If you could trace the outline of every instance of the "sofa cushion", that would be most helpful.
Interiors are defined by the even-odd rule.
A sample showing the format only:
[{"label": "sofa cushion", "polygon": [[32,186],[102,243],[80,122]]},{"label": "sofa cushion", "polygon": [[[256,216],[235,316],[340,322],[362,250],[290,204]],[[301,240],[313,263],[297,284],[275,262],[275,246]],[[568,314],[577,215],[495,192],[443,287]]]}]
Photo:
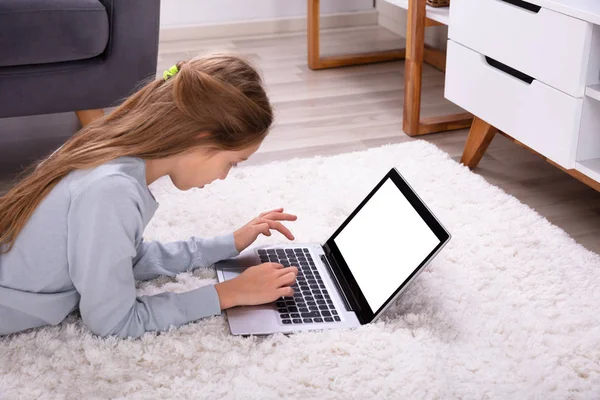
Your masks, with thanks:
[{"label": "sofa cushion", "polygon": [[95,57],[103,52],[108,42],[109,34],[109,23],[107,12],[103,5],[97,0],[0,0],[0,67],[52,63],[79,60]]}]

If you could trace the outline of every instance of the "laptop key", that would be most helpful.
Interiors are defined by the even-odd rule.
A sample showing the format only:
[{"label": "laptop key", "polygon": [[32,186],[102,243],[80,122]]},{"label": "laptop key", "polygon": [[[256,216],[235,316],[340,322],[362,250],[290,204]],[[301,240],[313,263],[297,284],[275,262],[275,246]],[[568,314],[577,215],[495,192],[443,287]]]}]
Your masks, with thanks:
[{"label": "laptop key", "polygon": [[340,317],[338,316],[334,316],[334,320],[337,321],[341,321]]},{"label": "laptop key", "polygon": [[332,322],[335,320],[331,317],[326,317],[323,319],[327,322]]},{"label": "laptop key", "polygon": [[298,311],[297,307],[293,306],[288,306],[288,310],[286,311],[293,312],[298,312]]},{"label": "laptop key", "polygon": [[311,323],[314,321],[310,318],[307,318],[302,320],[304,321],[302,322],[307,323]]},{"label": "laptop key", "polygon": [[302,318],[317,318],[321,316],[318,311],[311,311],[313,312],[309,312],[301,313]]},{"label": "laptop key", "polygon": [[303,307],[299,307],[299,312],[301,313],[310,311],[308,309],[308,308]]},{"label": "laptop key", "polygon": [[337,311],[335,310],[331,310],[332,315],[338,315]]},{"label": "laptop key", "polygon": [[293,319],[293,321],[292,319],[293,323],[298,324],[303,323],[301,319]]},{"label": "laptop key", "polygon": [[316,302],[318,305],[322,305],[326,304],[325,301],[326,300],[316,300]]},{"label": "laptop key", "polygon": [[280,318],[285,319],[289,319],[290,317],[290,315],[288,314],[280,314]]},{"label": "laptop key", "polygon": [[292,322],[292,321],[288,319],[286,319],[282,320],[282,323],[285,324],[291,324]]},{"label": "laptop key", "polygon": [[279,308],[278,311],[280,313],[287,313],[288,310],[285,308]]},{"label": "laptop key", "polygon": [[292,313],[291,316],[292,320],[294,318],[300,318],[300,315],[297,313]]},{"label": "laptop key", "polygon": [[320,310],[328,310],[328,306],[326,305],[320,305],[318,306]]},{"label": "laptop key", "polygon": [[325,310],[321,312],[321,315],[324,316],[329,316],[333,315],[328,311],[325,311]]},{"label": "laptop key", "polygon": [[323,322],[323,319],[321,318],[314,318],[313,321],[316,322]]}]

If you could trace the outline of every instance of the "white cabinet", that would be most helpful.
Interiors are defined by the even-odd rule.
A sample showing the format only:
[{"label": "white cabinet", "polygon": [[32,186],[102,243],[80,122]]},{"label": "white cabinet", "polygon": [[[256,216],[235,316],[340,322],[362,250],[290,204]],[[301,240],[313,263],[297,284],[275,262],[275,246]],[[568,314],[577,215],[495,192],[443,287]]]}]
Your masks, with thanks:
[{"label": "white cabinet", "polygon": [[455,42],[449,41],[447,53],[447,73],[445,87],[445,97],[475,115],[499,129],[506,132],[524,144],[566,168],[572,168],[575,160],[576,142],[576,132],[578,128],[583,100],[568,95],[537,80],[525,81],[499,69],[495,66],[490,65],[484,56]]},{"label": "white cabinet", "polygon": [[448,99],[559,165],[576,176],[583,174],[600,183],[600,84],[600,0],[451,0],[445,94]]},{"label": "white cabinet", "polygon": [[577,97],[583,97],[585,86],[585,77],[592,33],[592,25],[584,21],[528,3],[518,6],[503,0],[452,0],[450,15],[449,38],[486,56],[493,58],[564,92]]}]

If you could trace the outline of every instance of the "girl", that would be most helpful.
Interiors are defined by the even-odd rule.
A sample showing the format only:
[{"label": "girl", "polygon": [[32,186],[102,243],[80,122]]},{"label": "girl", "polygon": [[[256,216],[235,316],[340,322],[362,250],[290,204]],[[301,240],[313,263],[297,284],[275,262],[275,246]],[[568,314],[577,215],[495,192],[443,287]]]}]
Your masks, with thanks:
[{"label": "girl", "polygon": [[221,314],[221,310],[239,305],[254,305],[272,302],[282,296],[291,296],[298,269],[270,263],[249,268],[236,279],[179,294],[167,293],[136,298],[135,280],[147,280],[163,275],[170,276],[237,255],[255,241],[259,234],[270,236],[270,230],[277,230],[293,241],[293,235],[280,221],[297,219],[280,208],[264,213],[233,233],[212,238],[192,237],[186,241],[166,244],[142,241],[142,233],[159,206],[147,186],[166,174],[179,190],[201,187],[217,179],[225,179],[231,168],[256,152],[268,132],[273,120],[272,110],[257,71],[246,61],[233,55],[213,54],[182,62],[165,72],[165,76],[146,85],[110,114],[83,128],[0,199],[0,336],[59,322],[78,307],[84,324],[95,334],[138,337],[147,331],[160,331],[208,316]]}]

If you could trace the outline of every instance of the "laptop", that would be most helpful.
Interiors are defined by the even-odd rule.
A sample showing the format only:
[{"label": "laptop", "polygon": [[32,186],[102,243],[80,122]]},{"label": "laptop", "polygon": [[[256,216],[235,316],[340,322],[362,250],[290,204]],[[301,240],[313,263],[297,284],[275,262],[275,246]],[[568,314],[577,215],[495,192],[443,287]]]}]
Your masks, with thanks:
[{"label": "laptop", "polygon": [[236,257],[218,262],[215,266],[219,283],[234,278],[246,268],[266,262],[275,262],[288,266],[297,266],[299,271],[294,287],[294,297],[281,297],[272,303],[254,306],[239,306],[225,310],[232,335],[268,335],[279,332],[286,334],[304,331],[345,328],[354,328],[378,320],[394,302],[450,240],[450,234],[395,168],[392,168],[324,244],[309,243],[301,244],[256,246],[246,249]]}]

